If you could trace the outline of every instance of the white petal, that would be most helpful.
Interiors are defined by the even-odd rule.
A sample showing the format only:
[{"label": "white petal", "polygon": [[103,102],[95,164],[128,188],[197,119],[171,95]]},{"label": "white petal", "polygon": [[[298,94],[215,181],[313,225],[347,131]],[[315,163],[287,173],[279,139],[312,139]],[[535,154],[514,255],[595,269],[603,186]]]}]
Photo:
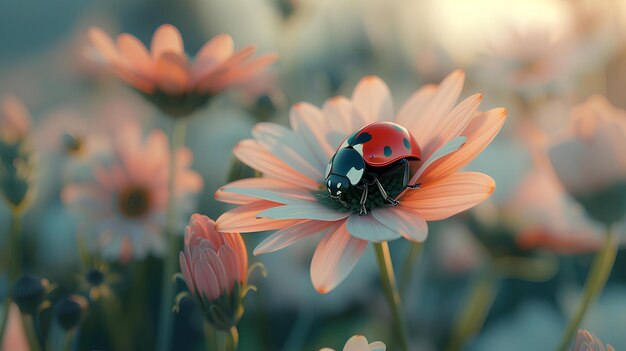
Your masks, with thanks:
[{"label": "white petal", "polygon": [[352,236],[362,239],[375,242],[394,240],[401,237],[401,233],[395,231],[379,222],[370,214],[360,216],[362,215],[353,214],[347,219],[346,227]]},{"label": "white petal", "polygon": [[372,212],[373,217],[381,223],[399,233],[408,240],[419,242],[423,242],[426,238],[428,234],[428,227],[426,221],[423,219],[416,213],[400,206],[375,209]]}]

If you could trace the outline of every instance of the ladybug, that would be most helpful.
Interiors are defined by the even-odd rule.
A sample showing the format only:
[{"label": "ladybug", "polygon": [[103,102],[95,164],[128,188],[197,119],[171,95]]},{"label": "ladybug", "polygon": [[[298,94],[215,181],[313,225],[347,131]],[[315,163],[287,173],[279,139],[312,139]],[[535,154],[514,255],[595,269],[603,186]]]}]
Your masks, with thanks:
[{"label": "ladybug", "polygon": [[398,201],[389,196],[379,179],[385,175],[397,172],[400,167],[403,172],[403,187],[407,189],[417,189],[420,185],[409,185],[410,175],[410,161],[419,161],[421,157],[421,148],[407,129],[395,123],[386,121],[372,123],[356,131],[346,138],[329,161],[325,176],[325,181],[330,197],[346,204],[341,198],[342,194],[346,194],[352,187],[363,190],[360,202],[360,215],[367,215],[366,203],[370,186],[376,185],[380,193],[387,202],[394,205],[399,205]]}]

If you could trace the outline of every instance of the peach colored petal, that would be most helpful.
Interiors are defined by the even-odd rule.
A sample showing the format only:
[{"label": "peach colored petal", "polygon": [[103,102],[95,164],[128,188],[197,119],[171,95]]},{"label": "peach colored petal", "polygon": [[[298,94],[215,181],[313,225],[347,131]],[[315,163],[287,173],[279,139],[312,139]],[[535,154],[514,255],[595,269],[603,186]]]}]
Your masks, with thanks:
[{"label": "peach colored petal", "polygon": [[434,84],[428,84],[415,91],[405,102],[401,107],[395,118],[395,122],[411,130],[418,128],[416,121],[418,117],[428,105],[438,90],[438,86]]},{"label": "peach colored petal", "polygon": [[401,233],[383,224],[374,218],[371,212],[366,215],[353,214],[346,220],[346,228],[352,237],[375,242],[394,240],[401,237]]},{"label": "peach colored petal", "polygon": [[360,80],[354,90],[352,97],[352,102],[363,117],[366,124],[378,121],[390,121],[394,118],[393,111],[392,98],[388,87],[383,80],[376,76],[366,76]]},{"label": "peach colored petal", "polygon": [[[417,171],[411,178],[408,183],[412,185],[416,184],[421,177],[423,173],[427,170],[440,159],[455,152],[461,148],[465,143],[467,139],[465,136],[459,136],[439,148],[426,159],[419,167]],[[406,189],[399,195],[395,198],[397,199],[401,198],[407,191]]]},{"label": "peach colored petal", "polygon": [[276,203],[261,200],[256,202],[241,206],[222,214],[216,221],[216,230],[224,232],[255,232],[260,231],[281,229],[288,225],[297,223],[301,220],[275,220],[267,218],[257,218],[258,213],[268,209],[280,205]]},{"label": "peach colored petal", "polygon": [[183,252],[179,252],[179,264],[184,277],[185,282],[189,291],[193,293],[196,293],[195,283],[194,282],[193,277],[190,270],[190,264],[187,258]]},{"label": "peach colored petal", "polygon": [[31,115],[22,102],[14,96],[4,96],[0,104],[0,121],[2,124],[2,129],[7,131],[6,136],[10,142],[16,141],[25,138],[31,125]]},{"label": "peach colored petal", "polygon": [[195,260],[193,270],[194,268],[194,275],[197,280],[197,289],[199,293],[204,294],[209,301],[212,301],[216,299],[221,295],[219,289],[219,283],[216,275],[213,269],[208,262],[200,260]]},{"label": "peach colored petal", "polygon": [[249,139],[241,141],[233,150],[234,155],[245,164],[263,173],[263,175],[268,177],[282,180],[292,185],[299,186],[312,190],[319,190],[319,183],[294,169],[264,149],[254,140]]},{"label": "peach colored petal", "polygon": [[132,67],[137,74],[144,78],[150,77],[153,71],[153,62],[147,49],[135,36],[125,33],[118,36],[117,43],[121,57],[125,60],[128,65]]},{"label": "peach colored petal", "polygon": [[235,181],[228,184],[219,189],[215,194],[215,198],[219,201],[234,204],[246,204],[251,202],[258,201],[258,199],[254,197],[226,191],[230,188],[256,188],[280,192],[294,198],[301,199],[310,198],[310,192],[299,187],[291,186],[280,180],[268,178],[248,178]]},{"label": "peach colored petal", "polygon": [[238,263],[239,272],[238,273],[238,281],[244,283],[247,281],[248,271],[248,259],[247,252],[245,244],[241,235],[237,233],[225,233],[224,238],[228,243],[230,247],[234,250]]},{"label": "peach colored petal", "polygon": [[160,89],[171,95],[180,95],[187,92],[190,81],[189,73],[186,61],[176,54],[168,52],[159,56],[156,60],[155,69],[156,80]]},{"label": "peach colored petal", "polygon": [[426,221],[442,220],[477,205],[489,197],[493,192],[495,188],[495,183],[493,179],[485,174],[474,172],[459,172],[433,183],[425,185],[423,188],[408,192],[402,199],[400,205],[412,210]]},{"label": "peach colored petal", "polygon": [[286,227],[274,233],[262,241],[254,250],[254,256],[277,251],[291,245],[300,240],[305,238],[323,233],[334,224],[330,222],[317,221],[313,220],[305,221]]},{"label": "peach colored petal", "polygon": [[401,109],[404,114],[399,114],[396,121],[402,121],[402,125],[409,129],[422,148],[422,152],[427,158],[428,152],[433,152],[436,147],[437,131],[441,123],[447,119],[450,112],[453,109],[462,89],[464,81],[464,71],[458,70],[450,74],[438,87],[436,93],[428,101],[421,109]]},{"label": "peach colored petal", "polygon": [[197,55],[191,69],[193,78],[195,83],[199,82],[204,77],[221,63],[229,59],[233,53],[234,44],[232,38],[226,34],[221,34],[208,41],[201,49]]},{"label": "peach colored petal", "polygon": [[311,264],[311,280],[316,290],[320,293],[328,293],[344,280],[357,264],[369,242],[355,238],[349,234],[343,223],[340,223],[327,234],[319,244],[314,254]]},{"label": "peach colored petal", "polygon": [[226,272],[226,276],[228,277],[226,289],[229,293],[233,290],[235,282],[235,277],[239,278],[239,270],[238,263],[235,254],[235,252],[228,246],[219,247],[218,256]]},{"label": "peach colored petal", "polygon": [[423,155],[429,155],[442,145],[460,135],[470,122],[474,116],[477,110],[479,105],[483,98],[481,94],[475,94],[465,99],[443,118],[438,121],[436,126],[433,128],[429,137],[430,141],[428,143],[422,144],[420,140],[416,139],[420,145]]},{"label": "peach colored petal", "polygon": [[467,142],[456,152],[442,158],[433,163],[432,166],[425,170],[420,179],[421,182],[426,183],[443,178],[461,169],[469,163],[487,147],[495,137],[502,127],[506,118],[506,110],[502,108],[497,108],[478,114],[461,134],[467,137]]},{"label": "peach colored petal", "polygon": [[216,279],[217,279],[219,295],[230,292],[227,289],[229,285],[229,279],[226,268],[225,268],[223,263],[220,259],[216,252],[212,250],[206,250],[204,255],[202,259],[206,260],[215,273]]},{"label": "peach colored petal", "polygon": [[284,205],[270,208],[256,214],[260,217],[264,217],[274,219],[309,219],[323,221],[336,221],[344,219],[350,215],[349,211],[342,212],[332,209],[316,201],[299,201]]},{"label": "peach colored petal", "polygon": [[320,182],[324,179],[322,172],[326,163],[319,163],[313,152],[299,135],[289,128],[273,123],[262,122],[255,125],[252,131],[252,134],[256,141],[267,151],[294,169],[310,178]]},{"label": "peach colored petal", "polygon": [[367,340],[364,336],[360,335],[354,335],[347,341],[344,347],[344,351],[368,351],[370,350],[368,341]]},{"label": "peach colored petal", "polygon": [[302,102],[296,104],[291,108],[289,117],[291,126],[300,139],[305,141],[309,148],[313,152],[317,162],[315,165],[324,167],[335,151],[335,146],[332,146],[328,143],[327,136],[330,131],[329,127],[326,122],[322,113],[317,107],[307,103]]},{"label": "peach colored petal", "polygon": [[135,73],[131,71],[127,65],[123,65],[118,62],[114,62],[116,63],[111,63],[109,67],[112,71],[116,75],[127,84],[136,89],[142,92],[150,94],[154,92],[155,87],[152,81],[143,78],[139,76]]},{"label": "peach colored petal", "polygon": [[268,66],[274,63],[278,60],[278,56],[275,54],[266,54],[244,64],[231,66],[228,70],[223,73],[212,78],[213,81],[208,89],[214,92],[218,92],[228,86],[241,84],[255,78],[259,74]]},{"label": "peach colored petal", "polygon": [[88,35],[91,42],[106,62],[113,63],[119,61],[119,55],[116,47],[113,41],[109,35],[101,29],[97,27],[91,27],[88,31]]},{"label": "peach colored petal", "polygon": [[263,189],[246,187],[246,188],[227,187],[222,191],[234,193],[246,196],[254,197],[261,200],[265,200],[282,204],[298,204],[312,202],[316,202],[316,200],[310,193],[304,192],[300,192],[296,193],[296,197],[292,197],[286,192],[281,192],[279,188],[277,191]]},{"label": "peach colored petal", "polygon": [[328,100],[323,107],[323,113],[326,119],[326,123],[333,132],[326,134],[326,139],[332,149],[333,153],[340,145],[343,140],[350,134],[359,128],[365,126],[366,123],[360,113],[347,98],[339,96]]},{"label": "peach colored petal", "polygon": [[156,60],[165,53],[171,53],[181,57],[185,56],[183,41],[180,33],[172,24],[164,24],[158,28],[152,38],[151,49],[153,59]]},{"label": "peach colored petal", "polygon": [[419,216],[416,215],[414,211],[406,209],[401,206],[382,208],[372,210],[372,216],[383,225],[402,235],[402,236],[408,240],[418,242],[422,242],[427,239],[428,231],[428,227],[426,221]]}]

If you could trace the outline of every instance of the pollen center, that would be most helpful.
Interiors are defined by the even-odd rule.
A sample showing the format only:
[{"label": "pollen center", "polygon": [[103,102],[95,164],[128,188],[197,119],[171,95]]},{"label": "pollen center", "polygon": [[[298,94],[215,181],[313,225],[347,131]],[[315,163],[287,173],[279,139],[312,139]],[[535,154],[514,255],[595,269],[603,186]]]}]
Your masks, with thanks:
[{"label": "pollen center", "polygon": [[121,214],[129,218],[138,218],[146,214],[150,207],[150,193],[145,188],[138,186],[132,186],[123,190],[118,197],[118,208]]}]

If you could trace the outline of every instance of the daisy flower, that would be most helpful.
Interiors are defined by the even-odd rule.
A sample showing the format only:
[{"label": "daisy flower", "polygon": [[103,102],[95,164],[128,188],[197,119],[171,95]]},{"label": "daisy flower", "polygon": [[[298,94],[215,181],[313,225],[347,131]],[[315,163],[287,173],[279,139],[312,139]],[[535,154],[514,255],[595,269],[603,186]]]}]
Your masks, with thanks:
[{"label": "daisy flower", "polygon": [[232,38],[226,34],[218,35],[204,45],[193,60],[185,52],[181,35],[175,27],[169,24],[164,24],[155,31],[149,51],[134,35],[124,33],[118,36],[115,42],[101,29],[94,27],[89,30],[89,37],[98,59],[111,69],[119,78],[140,92],[170,116],[185,116],[206,103],[212,97],[230,87],[243,84],[255,78],[277,59],[277,55],[271,54],[248,60],[256,50],[252,45],[235,52]]},{"label": "daisy flower", "polygon": [[[113,146],[113,159],[109,162],[97,161],[93,170],[93,180],[67,185],[62,191],[62,199],[80,218],[94,240],[86,240],[93,250],[99,251],[107,258],[125,260],[132,258],[140,259],[151,253],[161,257],[166,251],[166,239],[162,232],[166,218],[168,171],[168,163],[171,156],[168,150],[168,140],[162,131],[152,131],[144,141],[139,126],[132,124],[123,126]],[[202,188],[202,181],[199,174],[189,168],[192,161],[192,153],[186,148],[179,148],[177,152],[175,198],[183,210],[176,223],[181,232],[184,225],[184,214],[190,212],[194,203],[193,197]]]},{"label": "daisy flower", "polygon": [[587,330],[581,329],[579,328],[574,347],[573,346],[572,351],[614,351],[615,349],[610,345],[606,345],[599,339]]},{"label": "daisy flower", "polygon": [[[428,231],[427,221],[441,220],[472,207],[489,197],[495,187],[494,181],[482,173],[459,171],[486,147],[500,130],[507,113],[501,108],[479,113],[478,107],[482,99],[480,94],[471,96],[455,106],[464,82],[464,73],[456,70],[439,85],[429,85],[420,89],[394,114],[389,88],[380,78],[372,76],[363,78],[356,87],[351,98],[339,97],[331,99],[320,109],[304,102],[292,107],[290,118],[291,128],[269,123],[260,123],[253,130],[254,139],[244,140],[234,148],[234,153],[240,160],[263,174],[263,178],[243,179],[226,185],[215,194],[218,200],[240,206],[220,216],[217,222],[217,229],[226,232],[254,232],[279,229],[254,249],[256,255],[281,249],[301,239],[320,234],[323,238],[316,250],[311,263],[311,279],[317,291],[323,293],[331,291],[352,271],[370,241],[375,243],[404,238],[417,242],[425,241]],[[408,132],[414,139],[411,146],[421,149],[420,161],[414,161],[407,184],[414,187],[419,184],[421,188],[405,190],[403,174],[392,173],[380,182],[387,191],[386,199],[376,186],[370,188],[364,206],[361,201],[363,192],[356,188],[343,194],[328,193],[325,171],[336,150],[350,134],[376,122],[393,122],[394,129]]]},{"label": "daisy flower", "polygon": [[[364,336],[360,335],[354,335],[347,341],[342,351],[386,351],[386,346],[382,341],[377,341],[370,343],[368,341]],[[334,351],[333,349],[325,347],[319,351]]]}]

